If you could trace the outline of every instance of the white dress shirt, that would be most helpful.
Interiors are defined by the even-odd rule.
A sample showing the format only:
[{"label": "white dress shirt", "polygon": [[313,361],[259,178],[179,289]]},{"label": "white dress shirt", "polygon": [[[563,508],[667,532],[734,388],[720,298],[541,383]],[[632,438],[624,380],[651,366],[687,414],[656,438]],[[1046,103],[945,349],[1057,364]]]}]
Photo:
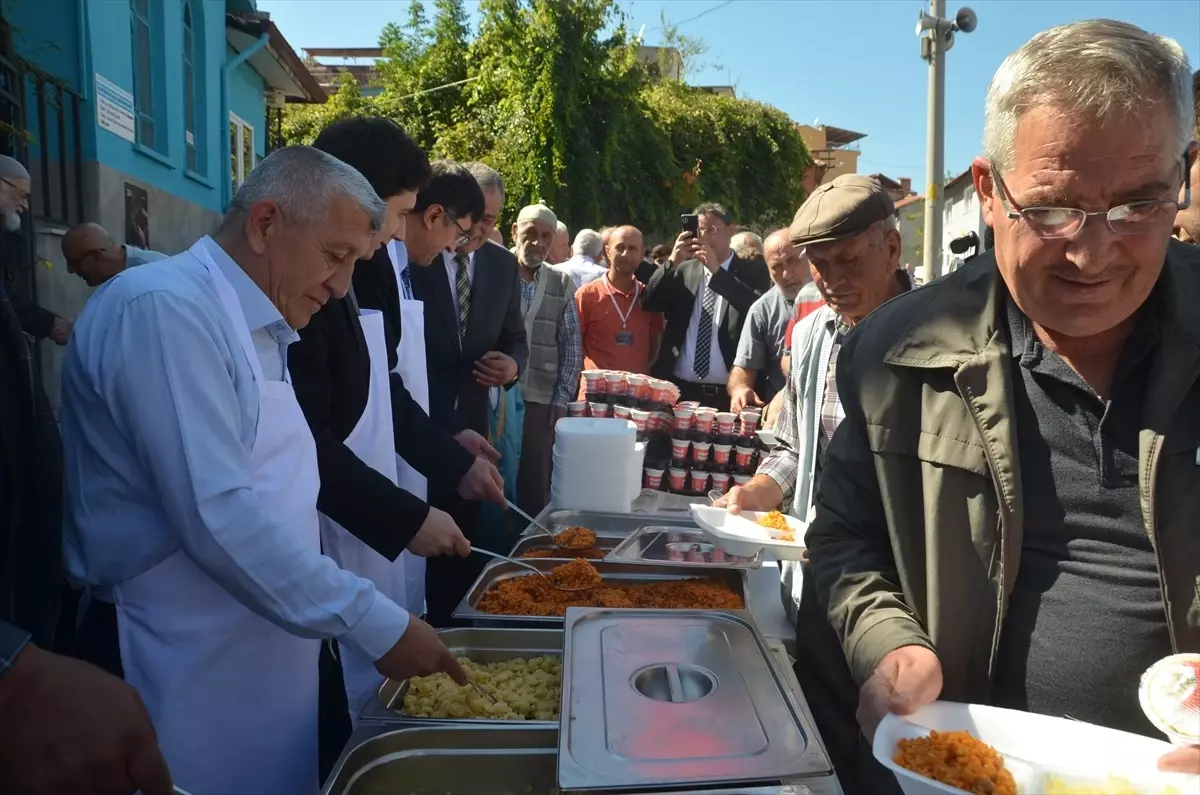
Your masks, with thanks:
[{"label": "white dress shirt", "polygon": [[[694,367],[702,306],[705,291],[709,289],[712,273],[705,266],[703,274],[703,284],[697,292],[682,351],[676,363],[673,376],[686,382],[725,385],[729,375],[719,344],[718,331],[727,307],[727,301],[717,293],[713,312],[712,335],[709,356],[709,371],[706,377],[702,379],[697,376]],[[728,271],[733,257],[732,253],[721,265],[722,270]]]}]

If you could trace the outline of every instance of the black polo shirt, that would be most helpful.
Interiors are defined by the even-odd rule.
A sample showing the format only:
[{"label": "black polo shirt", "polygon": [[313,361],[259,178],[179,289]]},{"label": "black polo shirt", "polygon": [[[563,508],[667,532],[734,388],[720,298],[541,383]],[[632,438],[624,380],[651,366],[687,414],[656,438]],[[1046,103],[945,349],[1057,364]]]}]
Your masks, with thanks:
[{"label": "black polo shirt", "polygon": [[1007,311],[1012,343],[1017,436],[1025,512],[1020,567],[1002,630],[991,696],[993,705],[1086,721],[1151,736],[1160,736],[1143,714],[1136,693],[1143,670],[1172,651],[1155,556],[1145,527],[1138,497],[1138,443],[1144,395],[1159,336],[1160,301],[1153,295],[1139,311],[1113,379],[1107,403],[1059,356],[1041,345],[1024,315],[1008,297]]}]

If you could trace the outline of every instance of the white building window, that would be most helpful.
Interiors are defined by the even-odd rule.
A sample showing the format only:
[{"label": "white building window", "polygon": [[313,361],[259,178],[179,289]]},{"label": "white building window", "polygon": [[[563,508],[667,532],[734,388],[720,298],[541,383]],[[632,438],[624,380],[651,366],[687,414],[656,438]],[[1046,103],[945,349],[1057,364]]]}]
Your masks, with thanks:
[{"label": "white building window", "polygon": [[198,154],[197,127],[197,86],[195,64],[195,46],[196,42],[192,14],[192,3],[185,1],[183,8],[183,65],[184,97],[186,168],[193,173],[201,172]]},{"label": "white building window", "polygon": [[137,139],[139,143],[152,149],[156,149],[156,119],[153,78],[154,69],[153,64],[151,13],[148,0],[130,0],[133,59],[133,73],[135,108],[138,119],[137,132]]},{"label": "white building window", "polygon": [[230,134],[230,174],[233,193],[251,173],[255,165],[254,128],[239,117],[231,113],[229,122]]}]

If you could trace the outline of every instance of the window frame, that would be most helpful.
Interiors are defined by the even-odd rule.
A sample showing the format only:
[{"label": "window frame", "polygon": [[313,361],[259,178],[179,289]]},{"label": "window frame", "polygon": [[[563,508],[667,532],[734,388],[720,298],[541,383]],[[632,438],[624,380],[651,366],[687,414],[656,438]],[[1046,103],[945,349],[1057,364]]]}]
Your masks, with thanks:
[{"label": "window frame", "polygon": [[[135,113],[137,117],[136,132],[137,143],[155,151],[159,151],[159,133],[156,112],[154,70],[154,38],[153,11],[150,0],[129,0],[133,88]],[[144,54],[140,52],[139,27],[144,27],[146,50]],[[146,74],[138,75],[144,55]],[[145,134],[149,131],[149,141]]]},{"label": "window frame", "polygon": [[[228,120],[230,128],[230,150],[228,154],[230,161],[230,172],[228,176],[234,194],[251,172],[257,163],[257,156],[255,144],[255,127],[231,111]],[[249,153],[249,164],[247,169],[246,156],[245,137],[248,132],[250,142]]]},{"label": "window frame", "polygon": [[201,156],[201,132],[196,62],[197,46],[195,30],[195,18],[191,0],[183,0],[182,9],[183,47],[182,53],[184,90],[184,144],[186,169],[194,173],[202,173],[203,164]]}]

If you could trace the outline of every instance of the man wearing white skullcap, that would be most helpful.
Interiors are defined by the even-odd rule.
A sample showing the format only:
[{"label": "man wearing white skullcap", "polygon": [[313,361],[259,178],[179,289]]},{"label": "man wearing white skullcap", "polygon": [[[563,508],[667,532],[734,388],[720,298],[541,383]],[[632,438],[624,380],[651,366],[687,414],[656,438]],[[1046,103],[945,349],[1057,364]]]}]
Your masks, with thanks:
[{"label": "man wearing white skullcap", "polygon": [[28,210],[31,181],[29,173],[21,163],[11,157],[0,155],[0,221],[4,231],[16,231],[20,226],[20,213]]},{"label": "man wearing white skullcap", "polygon": [[520,384],[525,405],[525,418],[517,487],[518,504],[528,513],[536,516],[549,502],[549,485],[555,422],[567,414],[567,406],[576,394],[583,358],[578,316],[574,299],[575,286],[571,276],[544,266],[558,227],[557,216],[542,203],[522,208],[512,229],[520,271],[522,307],[529,349],[528,363],[521,375]]}]

